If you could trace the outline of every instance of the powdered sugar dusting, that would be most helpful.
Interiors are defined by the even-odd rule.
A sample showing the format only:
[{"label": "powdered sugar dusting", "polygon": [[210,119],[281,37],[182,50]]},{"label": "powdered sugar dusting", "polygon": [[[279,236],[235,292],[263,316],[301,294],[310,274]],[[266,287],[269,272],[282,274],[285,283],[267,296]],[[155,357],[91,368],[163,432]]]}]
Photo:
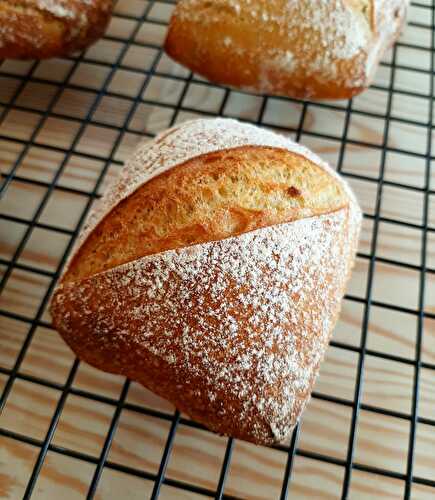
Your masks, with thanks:
[{"label": "powdered sugar dusting", "polygon": [[148,256],[76,283],[66,283],[57,290],[52,310],[57,326],[67,341],[83,358],[98,366],[130,376],[174,402],[177,406],[216,431],[229,433],[263,443],[283,440],[290,432],[308,399],[338,313],[340,302],[351,263],[359,220],[345,208],[335,213],[262,229],[231,238]]}]

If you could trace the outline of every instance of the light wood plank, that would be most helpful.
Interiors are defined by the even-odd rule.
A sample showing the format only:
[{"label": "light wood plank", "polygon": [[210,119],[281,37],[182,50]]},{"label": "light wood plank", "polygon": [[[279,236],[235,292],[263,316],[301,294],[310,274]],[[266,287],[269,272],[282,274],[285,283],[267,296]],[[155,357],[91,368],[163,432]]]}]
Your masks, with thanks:
[{"label": "light wood plank", "polygon": [[[81,195],[54,188],[39,222],[74,231],[102,169],[108,170],[98,194],[112,182],[138,142],[169,126],[182,92],[186,91],[176,123],[219,111],[226,91],[222,88],[206,86],[196,77],[189,85],[170,76],[188,77],[189,72],[163,55],[156,66],[161,75],[146,74],[154,64],[166,27],[145,21],[140,29],[136,40],[153,46],[131,45],[114,73],[104,95],[66,162],[57,185],[85,192]],[[16,175],[44,183],[40,187],[14,179],[0,205],[1,213],[31,221],[44,195],[94,102],[136,21],[114,18],[108,32],[123,41],[102,40],[89,50],[74,70],[69,83],[80,86],[80,90],[67,84],[53,110],[72,119],[50,116],[36,136],[37,145],[28,147]],[[336,168],[343,152],[342,171],[348,178],[366,214],[374,215],[382,155],[388,91],[373,88],[353,100],[347,138],[373,145],[369,147],[348,143],[341,152],[341,140],[345,130],[347,101],[334,102],[335,110],[309,103],[300,140]],[[47,82],[27,82],[16,103],[24,109],[9,111],[0,129],[0,170],[8,173],[26,146],[12,139],[29,140],[57,89],[74,62],[58,59],[40,63],[33,74]],[[225,493],[253,500],[279,498],[288,455],[282,451],[235,442]],[[108,460],[156,475],[171,422],[127,409],[122,410]],[[213,490],[217,486],[227,439],[181,424],[177,430],[166,476]],[[367,465],[405,473],[410,422],[362,410],[357,427],[355,461]],[[115,407],[70,393],[67,398],[53,441],[57,446],[99,457]],[[346,459],[352,408],[313,397],[302,420],[299,446],[304,450]],[[61,392],[17,378],[0,419],[0,427],[43,440]],[[361,395],[362,403],[409,414],[412,408],[413,368],[367,354]],[[425,178],[427,137],[425,127],[391,121],[387,146],[400,149],[406,153],[388,151],[385,157],[385,180],[423,189]],[[368,321],[368,349],[414,359],[418,316],[371,305]],[[49,451],[35,488],[34,498],[84,498],[96,466]],[[37,327],[19,373],[64,385],[75,357],[54,330]],[[340,498],[345,469],[296,455],[290,493],[295,499]],[[419,308],[420,271],[379,262],[375,263],[372,299],[408,309]],[[0,498],[21,498],[31,473],[38,448],[0,436]],[[359,354],[332,346],[329,350],[314,391],[322,395],[353,401]],[[33,319],[50,283],[50,277],[14,268],[0,300],[0,308]],[[416,266],[420,266],[423,231],[381,221],[376,251],[378,257]],[[35,228],[17,262],[45,271],[55,271],[71,236]],[[418,225],[422,225],[424,201],[423,192],[384,185],[381,216]],[[145,498],[151,494],[153,482],[105,468],[97,489],[96,499]],[[360,471],[353,471],[349,498],[401,498],[405,482]],[[118,400],[125,379],[107,374],[81,363],[73,382],[73,389]],[[11,370],[31,324],[0,316],[0,367]],[[270,97],[263,116],[264,126],[291,128],[284,134],[294,139],[304,105]],[[360,346],[365,304],[346,300],[333,339],[355,347]],[[414,474],[433,480],[435,426],[418,424]],[[395,93],[392,102],[392,117],[423,123],[428,120],[429,100]],[[230,90],[224,115],[256,121],[263,98]],[[27,74],[32,62],[6,61],[0,69],[13,76],[0,76],[0,103],[8,103],[21,82],[16,76]],[[28,225],[0,220],[0,257],[10,261]],[[173,415],[173,406],[135,383],[130,384],[127,403]],[[425,368],[421,370],[419,415],[433,420],[435,413],[434,370]],[[430,77],[416,70],[396,69],[395,89],[428,94]],[[361,299],[366,299],[369,260],[362,255],[358,260],[347,292]],[[397,62],[416,68],[428,68],[428,51],[398,47]],[[435,319],[424,318],[422,360],[435,364]],[[139,0],[120,0],[115,12],[135,16],[142,15],[149,2]],[[408,26],[403,42],[428,46],[430,31]],[[359,252],[370,255],[374,225],[373,220],[364,219]],[[425,312],[435,313],[435,274],[426,275]],[[160,497],[165,500],[204,498],[163,484]],[[149,17],[166,23],[173,7],[155,1]],[[413,484],[412,500],[425,500],[434,497],[435,489]],[[427,267],[435,269],[435,233],[428,234]],[[383,65],[377,73],[376,84],[388,88],[392,68]],[[411,20],[427,24],[428,9],[412,7]],[[116,128],[124,126],[135,98],[140,98],[126,132],[121,134]],[[435,198],[429,206],[429,225],[435,228]],[[0,390],[6,384],[7,376],[0,374]],[[45,308],[42,319],[50,320]]]}]

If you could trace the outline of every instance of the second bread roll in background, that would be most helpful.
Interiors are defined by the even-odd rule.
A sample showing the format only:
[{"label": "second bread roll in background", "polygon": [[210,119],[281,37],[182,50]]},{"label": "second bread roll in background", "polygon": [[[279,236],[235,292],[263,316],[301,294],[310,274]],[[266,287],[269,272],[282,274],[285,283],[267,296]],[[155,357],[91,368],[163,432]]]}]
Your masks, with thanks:
[{"label": "second bread roll in background", "polygon": [[88,47],[102,37],[111,18],[114,0],[0,0],[0,60],[9,58],[26,59],[42,59],[65,56],[84,49]]},{"label": "second bread roll in background", "polygon": [[362,91],[370,85],[380,59],[385,51],[397,39],[405,20],[408,0],[181,0],[174,11],[165,45],[166,52],[177,61],[214,82],[257,92],[294,97],[326,99],[348,98]]}]

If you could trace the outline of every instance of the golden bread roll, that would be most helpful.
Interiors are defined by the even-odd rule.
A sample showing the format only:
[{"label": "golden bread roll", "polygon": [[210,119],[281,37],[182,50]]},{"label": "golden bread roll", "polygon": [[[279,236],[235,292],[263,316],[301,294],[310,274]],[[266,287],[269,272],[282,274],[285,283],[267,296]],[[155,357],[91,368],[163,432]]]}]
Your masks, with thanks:
[{"label": "golden bread roll", "polygon": [[370,85],[381,56],[399,35],[405,20],[409,0],[180,0],[173,13],[165,45],[166,52],[177,61],[214,82],[257,92],[303,98],[333,99],[348,98],[360,92]]},{"label": "golden bread roll", "polygon": [[119,179],[106,193],[88,220],[50,305],[54,325],[78,357],[103,370],[127,376],[172,402],[177,408],[214,431],[258,443],[282,441],[291,431],[307,402],[339,312],[340,304],[354,259],[362,214],[347,184],[314,154],[283,136],[229,119],[189,121],[140,146],[125,166]]},{"label": "golden bread roll", "polygon": [[0,0],[0,59],[12,58],[25,59],[41,59],[65,55],[84,49],[100,38],[103,34],[111,17],[113,6],[113,0]]}]

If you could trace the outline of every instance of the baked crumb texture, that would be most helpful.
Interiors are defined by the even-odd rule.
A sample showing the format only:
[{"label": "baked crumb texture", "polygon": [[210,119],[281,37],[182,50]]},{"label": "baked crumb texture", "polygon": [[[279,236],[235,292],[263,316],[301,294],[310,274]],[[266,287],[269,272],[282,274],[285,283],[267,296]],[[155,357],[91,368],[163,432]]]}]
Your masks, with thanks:
[{"label": "baked crumb texture", "polygon": [[60,56],[84,49],[96,41],[103,35],[111,16],[113,5],[113,0],[0,0],[0,59],[12,58],[25,59],[41,59]]},{"label": "baked crumb texture", "polygon": [[80,358],[103,370],[128,376],[172,402],[177,408],[216,432],[263,444],[281,441],[289,435],[307,402],[340,309],[341,298],[354,260],[362,212],[347,184],[311,152],[280,135],[232,120],[220,119],[187,122],[140,146],[90,216],[51,304],[54,325]]},{"label": "baked crumb texture", "polygon": [[380,59],[385,51],[399,35],[405,21],[408,0],[181,0],[176,7],[170,23],[165,49],[172,58],[212,81],[256,92],[304,98],[348,98],[360,92],[371,84]]}]

